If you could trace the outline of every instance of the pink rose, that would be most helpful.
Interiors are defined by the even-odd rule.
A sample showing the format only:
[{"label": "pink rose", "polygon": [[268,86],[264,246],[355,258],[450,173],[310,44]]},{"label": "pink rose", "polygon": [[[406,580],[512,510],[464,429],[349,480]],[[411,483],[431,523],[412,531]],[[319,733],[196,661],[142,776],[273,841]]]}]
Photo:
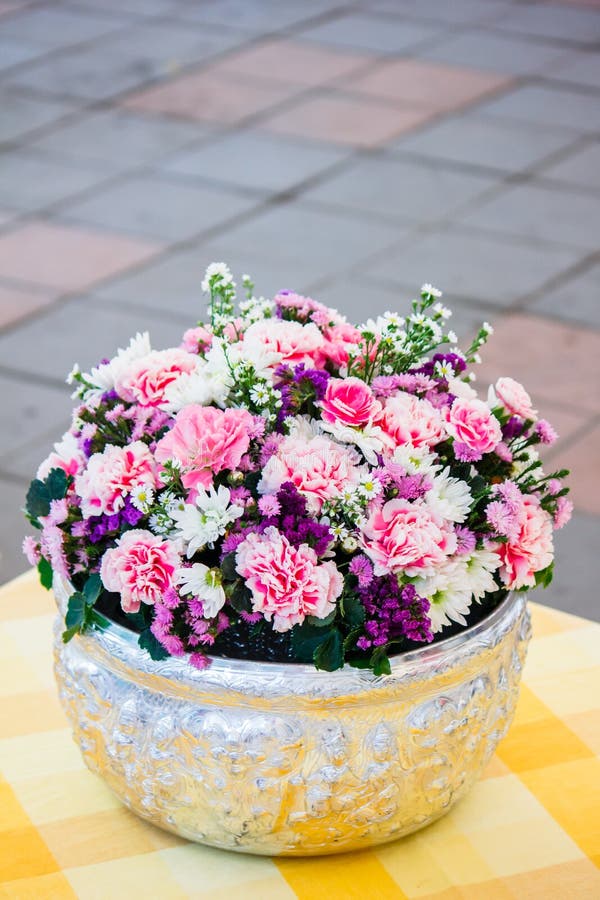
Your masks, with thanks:
[{"label": "pink rose", "polygon": [[537,417],[537,411],[533,408],[531,398],[523,386],[515,380],[509,377],[502,377],[497,380],[495,387],[495,391],[498,398],[506,409],[511,413],[524,419],[535,420]]},{"label": "pink rose", "polygon": [[360,473],[356,466],[359,460],[357,453],[352,449],[343,447],[325,437],[317,436],[309,439],[289,436],[283,439],[279,444],[276,451],[266,463],[258,487],[260,493],[275,493],[284,482],[292,482],[306,498],[311,512],[319,513],[325,500],[339,497],[347,485],[358,481]]},{"label": "pink rose", "polygon": [[502,441],[502,431],[498,421],[484,402],[478,399],[467,399],[457,398],[449,409],[445,409],[446,419],[446,432],[459,443],[464,445],[479,458],[485,453],[491,452]]},{"label": "pink rose", "polygon": [[161,351],[153,351],[132,363],[117,380],[116,389],[119,395],[124,399],[130,402],[136,402],[143,406],[158,406],[164,399],[166,388],[185,373],[189,373],[195,370],[197,361],[194,355],[181,348],[173,348]]},{"label": "pink rose", "polygon": [[86,470],[75,478],[75,489],[81,500],[81,509],[84,517],[95,516],[102,514],[113,515],[123,508],[126,496],[136,488],[142,486],[153,488],[158,484],[156,468],[152,454],[144,443],[137,441],[123,447],[108,445],[103,452],[94,454],[90,457]]},{"label": "pink rose", "polygon": [[236,570],[245,580],[252,593],[253,611],[261,613],[267,621],[273,620],[274,631],[283,632],[302,622],[307,615],[323,619],[335,608],[335,601],[342,591],[343,579],[332,561],[319,564],[315,551],[304,543],[295,548],[275,527],[268,527],[262,535],[251,533],[239,546],[236,553]]},{"label": "pink rose", "polygon": [[268,319],[255,322],[246,330],[243,338],[244,344],[256,344],[266,353],[276,353],[280,363],[293,366],[303,363],[310,365],[323,345],[324,339],[317,326],[311,323],[304,325],[298,322],[273,319]]},{"label": "pink rose", "polygon": [[182,480],[185,487],[193,493],[199,485],[207,489],[212,485],[214,476],[225,469],[235,469],[246,452],[250,441],[249,433],[254,427],[254,419],[246,409],[220,409],[192,404],[186,407],[177,414],[173,428],[158,442],[155,452],[156,461],[163,463],[174,459],[180,461],[183,471]]},{"label": "pink rose", "polygon": [[210,347],[213,339],[213,334],[207,329],[201,326],[187,329],[183,335],[181,348],[191,354],[197,354],[204,351]]},{"label": "pink rose", "polygon": [[363,528],[362,546],[373,562],[376,575],[401,572],[409,576],[433,574],[435,567],[441,565],[456,550],[457,542],[453,532],[445,529],[426,504],[421,501],[410,502],[401,498],[386,502],[381,508],[375,508]]},{"label": "pink rose", "polygon": [[553,524],[551,516],[543,510],[537,497],[527,494],[522,496],[522,500],[517,511],[517,525],[507,542],[490,545],[501,558],[500,574],[508,589],[535,586],[535,573],[548,567],[553,559]]},{"label": "pink rose", "polygon": [[440,413],[428,400],[419,398],[409,393],[400,392],[386,401],[382,414],[376,422],[396,445],[410,444],[416,447],[425,446],[430,447],[440,442],[444,437],[443,419]]},{"label": "pink rose", "polygon": [[68,475],[75,476],[84,469],[87,460],[85,455],[80,448],[77,440],[71,432],[66,432],[60,441],[54,445],[54,450],[40,465],[37,472],[37,478],[42,480],[46,478],[50,471],[55,468],[62,468]]},{"label": "pink rose", "polygon": [[165,592],[173,587],[175,571],[182,565],[181,558],[169,540],[155,536],[151,532],[140,529],[134,529],[124,533],[114,548],[107,550],[102,559],[100,574],[103,585],[107,590],[121,595],[121,606],[125,612],[134,613],[139,611],[141,603],[152,605],[161,600]]},{"label": "pink rose", "polygon": [[322,418],[327,422],[332,423],[339,422],[345,425],[359,428],[371,422],[382,411],[382,405],[375,397],[370,387],[359,378],[351,377],[344,379],[331,378],[328,383],[325,395],[321,404],[322,412]]}]

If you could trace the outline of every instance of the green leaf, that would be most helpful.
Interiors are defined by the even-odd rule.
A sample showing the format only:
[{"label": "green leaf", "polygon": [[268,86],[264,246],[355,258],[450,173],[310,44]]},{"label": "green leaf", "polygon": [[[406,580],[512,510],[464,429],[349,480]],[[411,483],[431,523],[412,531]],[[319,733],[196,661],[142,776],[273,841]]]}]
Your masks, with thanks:
[{"label": "green leaf", "polygon": [[138,644],[141,648],[147,651],[153,660],[158,661],[165,659],[170,655],[166,650],[159,642],[149,628],[147,628],[139,635]]},{"label": "green leaf", "polygon": [[291,642],[295,658],[302,662],[312,662],[315,650],[327,637],[329,633],[328,630],[313,626],[305,620],[301,625],[297,625],[292,628],[291,635]]},{"label": "green leaf", "polygon": [[61,468],[55,468],[51,470],[46,479],[46,486],[49,498],[52,499],[63,499],[66,495],[69,482],[69,479],[65,471]]},{"label": "green leaf", "polygon": [[50,508],[50,496],[45,483],[39,479],[35,479],[31,483],[26,496],[26,509],[30,516],[37,519],[40,516],[45,516],[49,514]]},{"label": "green leaf", "polygon": [[88,577],[83,588],[83,594],[87,605],[92,606],[98,598],[101,592],[103,587],[99,573],[94,573]]},{"label": "green leaf", "polygon": [[543,586],[544,588],[548,587],[551,583],[553,579],[554,561],[548,567],[543,570],[539,571],[535,574],[535,580],[536,586]]},{"label": "green leaf", "polygon": [[252,596],[251,592],[245,584],[240,579],[229,595],[229,602],[234,609],[239,612],[243,611],[248,612],[252,612],[252,605],[251,600]]},{"label": "green leaf", "polygon": [[351,628],[355,628],[363,624],[365,620],[365,611],[364,607],[357,597],[353,594],[346,594],[343,599],[343,618],[347,621]]},{"label": "green leaf", "polygon": [[38,563],[37,567],[41,584],[45,589],[50,590],[53,582],[53,573],[51,565],[43,556]]},{"label": "green leaf", "polygon": [[374,674],[378,676],[391,674],[391,669],[390,662],[384,647],[378,647],[373,653],[370,660]]},{"label": "green leaf", "polygon": [[317,628],[322,628],[330,625],[334,622],[336,615],[337,610],[335,609],[324,618],[320,618],[313,616],[307,616],[306,621],[311,625]]},{"label": "green leaf", "polygon": [[314,651],[313,658],[316,668],[321,670],[330,671],[342,668],[344,664],[344,658],[342,636],[338,629],[332,629],[328,634],[324,641],[321,642]]},{"label": "green leaf", "polygon": [[235,581],[238,577],[236,570],[236,560],[235,553],[229,553],[222,560],[220,567],[223,579],[227,581]]},{"label": "green leaf", "polygon": [[91,608],[87,605],[83,593],[76,592],[69,597],[65,621],[66,629],[63,633],[62,638],[64,643],[67,643],[75,634],[84,632],[91,623]]}]

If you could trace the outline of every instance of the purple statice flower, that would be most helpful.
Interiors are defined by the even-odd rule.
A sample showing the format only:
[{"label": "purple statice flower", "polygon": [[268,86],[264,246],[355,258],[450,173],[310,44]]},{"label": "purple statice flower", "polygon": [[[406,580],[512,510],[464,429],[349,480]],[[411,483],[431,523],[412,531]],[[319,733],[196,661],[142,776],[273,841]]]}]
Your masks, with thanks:
[{"label": "purple statice flower", "polygon": [[133,505],[129,497],[127,497],[123,508],[120,513],[120,518],[122,523],[125,523],[131,526],[136,526],[143,516],[143,513]]},{"label": "purple statice flower", "polygon": [[542,444],[551,445],[558,439],[558,434],[550,423],[546,420],[540,418],[535,427],[535,431]]},{"label": "purple statice flower", "polygon": [[511,440],[522,435],[524,431],[524,422],[519,417],[511,416],[502,428],[502,434],[505,441]]},{"label": "purple statice flower", "polygon": [[307,544],[313,548],[318,557],[324,554],[334,539],[328,526],[316,521],[308,515],[306,501],[292,482],[284,482],[277,491],[276,497],[280,507],[280,513],[264,518],[260,527],[262,531],[271,526],[278,528],[293,546],[297,547],[303,544]]},{"label": "purple statice flower", "polygon": [[[101,402],[106,403],[116,400],[120,399],[118,394],[116,390],[112,389],[103,393],[101,398]],[[104,365],[109,363],[111,361],[108,359],[104,359],[100,361],[100,365]]]},{"label": "purple statice flower", "polygon": [[483,457],[481,453],[468,447],[465,443],[456,440],[453,445],[454,455],[457,460],[463,462],[474,462],[479,460]]},{"label": "purple statice flower", "polygon": [[281,428],[286,417],[295,412],[301,400],[305,398],[307,389],[309,397],[312,394],[317,402],[324,398],[330,376],[325,370],[306,368],[305,364],[301,363],[292,368],[285,365],[278,366],[275,371],[275,377],[283,379],[276,385],[281,393],[281,405],[278,412],[277,421],[277,427]]},{"label": "purple statice flower", "polygon": [[373,567],[371,561],[363,554],[353,557],[349,565],[349,571],[357,578],[359,588],[368,588],[373,579]]},{"label": "purple statice flower", "polygon": [[417,373],[422,373],[431,377],[434,377],[436,373],[436,364],[439,363],[442,365],[450,365],[456,375],[462,374],[466,369],[466,360],[460,355],[455,353],[450,352],[446,353],[437,353],[433,355],[432,359],[423,364],[419,369],[413,370]]},{"label": "purple statice flower", "polygon": [[455,534],[457,541],[457,545],[456,552],[459,554],[470,554],[475,550],[477,541],[475,534],[469,529],[463,526],[457,526],[455,529]]},{"label": "purple statice flower", "polygon": [[358,639],[357,646],[363,650],[381,646],[404,637],[411,641],[430,642],[433,638],[431,623],[427,614],[429,610],[429,601],[419,596],[413,585],[399,586],[396,577],[390,575],[374,578],[368,586],[358,588],[358,596],[365,609],[366,617],[364,627],[365,634]]},{"label": "purple statice flower", "polygon": [[81,448],[85,456],[88,458],[92,455],[93,443],[93,439],[89,438],[81,441]]}]

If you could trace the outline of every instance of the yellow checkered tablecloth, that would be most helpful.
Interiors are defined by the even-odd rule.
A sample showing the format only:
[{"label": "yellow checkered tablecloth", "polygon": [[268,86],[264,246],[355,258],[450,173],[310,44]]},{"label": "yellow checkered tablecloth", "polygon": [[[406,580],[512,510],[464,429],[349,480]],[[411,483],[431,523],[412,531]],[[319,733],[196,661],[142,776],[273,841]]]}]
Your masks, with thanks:
[{"label": "yellow checkered tablecloth", "polygon": [[38,586],[35,573],[28,573],[0,589],[0,897],[38,900],[80,897],[86,900],[220,898],[228,895],[245,900],[323,900],[420,898],[424,900],[585,900],[600,896],[600,625],[533,604],[534,633],[515,722],[477,787],[443,819],[417,834],[378,849],[343,856],[294,860],[244,856],[194,845],[144,823],[123,807],[98,778],[85,769],[57,700],[52,671],[51,631],[53,598]]}]

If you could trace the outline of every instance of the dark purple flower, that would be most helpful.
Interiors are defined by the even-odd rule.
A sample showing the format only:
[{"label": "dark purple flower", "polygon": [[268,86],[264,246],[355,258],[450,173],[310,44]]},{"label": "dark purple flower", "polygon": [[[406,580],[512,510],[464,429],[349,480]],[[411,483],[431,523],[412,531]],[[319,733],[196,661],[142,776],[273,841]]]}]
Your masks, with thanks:
[{"label": "dark purple flower", "polygon": [[372,647],[382,646],[390,642],[403,638],[418,642],[429,642],[434,639],[428,614],[429,601],[419,596],[413,585],[399,586],[396,578],[391,575],[373,579],[369,586],[359,587],[357,592],[366,614],[364,628],[365,634],[361,636],[357,642],[359,649],[366,650]]}]

